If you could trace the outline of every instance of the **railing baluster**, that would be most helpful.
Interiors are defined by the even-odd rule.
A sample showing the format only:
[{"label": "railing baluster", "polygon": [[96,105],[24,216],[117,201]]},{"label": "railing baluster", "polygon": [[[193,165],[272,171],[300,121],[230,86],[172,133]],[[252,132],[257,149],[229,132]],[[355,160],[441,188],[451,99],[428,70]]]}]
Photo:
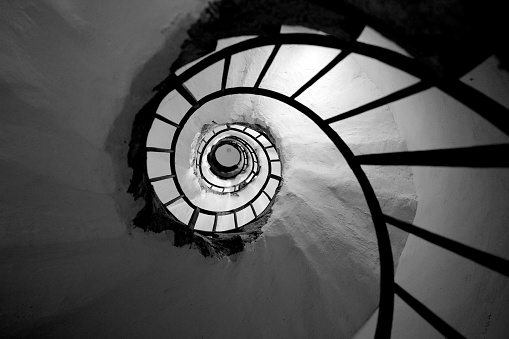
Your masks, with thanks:
[{"label": "railing baluster", "polygon": [[150,182],[154,182],[168,179],[173,178],[176,176],[173,174],[170,175],[166,175],[152,178],[149,179]]},{"label": "railing baluster", "polygon": [[235,210],[233,213],[234,217],[235,230],[236,229],[238,229],[238,225],[237,214]]},{"label": "railing baluster", "polygon": [[254,216],[255,216],[256,219],[257,215],[257,214],[252,203],[251,202],[250,206]]},{"label": "railing baluster", "polygon": [[267,192],[265,190],[261,192],[268,198],[268,199],[270,203],[271,199]]},{"label": "railing baluster", "polygon": [[174,84],[175,88],[180,95],[186,99],[190,105],[194,107],[195,108],[199,107],[197,99],[194,96],[189,90],[175,73],[171,73],[169,77]]},{"label": "railing baluster", "polygon": [[271,178],[281,181],[282,179],[281,177],[274,174],[270,174],[270,178]]},{"label": "railing baluster", "polygon": [[385,221],[390,224],[402,230],[443,248],[458,255],[468,259],[492,270],[501,274],[509,277],[509,261],[499,257],[471,247],[439,235],[397,219],[390,216],[384,215]]},{"label": "railing baluster", "polygon": [[215,232],[216,230],[218,217],[217,212],[214,216],[214,221],[213,225],[212,232]]},{"label": "railing baluster", "polygon": [[200,212],[200,208],[196,207],[195,210],[194,210],[189,222],[189,226],[193,231],[195,226],[195,225],[198,218]]},{"label": "railing baluster", "polygon": [[491,123],[507,135],[509,135],[509,124],[507,124],[507,119],[509,112],[509,110],[501,104],[487,96],[487,95],[456,79],[452,80],[442,79],[442,81],[436,83],[436,87],[438,88],[467,106],[477,113],[479,115]]},{"label": "railing baluster", "polygon": [[413,309],[430,324],[436,329],[443,335],[447,338],[466,338],[463,336],[452,327],[439,317],[433,312],[419,301],[412,296],[402,288],[396,283],[394,283],[394,290],[397,295],[408,305]]},{"label": "railing baluster", "polygon": [[224,65],[222,79],[221,90],[223,93],[226,88],[228,75],[231,59],[231,55],[228,55],[224,60]]},{"label": "railing baluster", "polygon": [[345,50],[343,50],[330,62],[324,67],[312,78],[294,93],[290,98],[295,99],[307,89],[312,86],[312,85],[326,74],[340,62],[350,54],[350,52]]},{"label": "railing baluster", "polygon": [[255,92],[259,87],[265,75],[272,63],[281,46],[281,44],[276,44],[278,45],[275,45],[260,74],[253,88]]},{"label": "railing baluster", "polygon": [[335,116],[324,120],[329,124],[352,117],[366,112],[381,106],[391,103],[420,92],[428,89],[432,87],[432,86],[425,82],[422,81],[415,84],[405,88],[381,98],[373,101],[344,113]]},{"label": "railing baluster", "polygon": [[500,145],[478,146],[471,147],[446,149],[416,151],[386,153],[359,155],[355,157],[360,164],[365,165],[386,165],[399,166],[403,165],[414,166],[433,166],[456,167],[509,167],[509,144],[504,144]]},{"label": "railing baluster", "polygon": [[159,114],[156,114],[155,117],[156,118],[159,120],[164,122],[177,128],[180,128],[180,126],[176,123],[170,120]]},{"label": "railing baluster", "polygon": [[166,203],[165,202],[164,206],[168,206],[174,203],[180,199],[184,197],[184,195],[181,195],[177,197],[173,199],[172,199]]},{"label": "railing baluster", "polygon": [[191,106],[196,107],[198,106],[198,103],[195,97],[194,96],[184,84],[180,84],[180,85],[176,87],[176,90],[188,101]]},{"label": "railing baluster", "polygon": [[149,152],[153,152],[168,153],[172,153],[175,151],[171,149],[170,149],[154,147],[146,147],[146,151]]}]

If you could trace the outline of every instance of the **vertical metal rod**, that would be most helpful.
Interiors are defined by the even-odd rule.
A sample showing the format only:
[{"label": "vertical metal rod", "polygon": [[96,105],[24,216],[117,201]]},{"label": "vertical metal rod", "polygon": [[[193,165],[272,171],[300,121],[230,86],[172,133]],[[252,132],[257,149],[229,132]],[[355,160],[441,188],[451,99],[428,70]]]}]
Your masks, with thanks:
[{"label": "vertical metal rod", "polygon": [[224,61],[223,73],[222,78],[221,90],[223,93],[226,88],[228,75],[230,64],[231,59],[231,55],[228,55],[224,60]]},{"label": "vertical metal rod", "polygon": [[277,44],[279,45],[275,45],[270,55],[261,72],[253,88],[255,92],[259,87],[266,73],[271,65],[277,54],[281,46],[281,44]]},{"label": "vertical metal rod", "polygon": [[212,232],[215,232],[216,231],[218,216],[216,213],[214,216],[214,220]]},{"label": "vertical metal rod", "polygon": [[170,76],[175,83],[175,88],[180,95],[186,99],[190,105],[196,108],[199,107],[197,100],[194,96],[189,90],[175,73],[172,73]]},{"label": "vertical metal rod", "polygon": [[196,207],[190,219],[189,223],[189,227],[193,230],[194,230],[195,225],[200,212],[200,208]]},{"label": "vertical metal rod", "polygon": [[235,229],[239,228],[238,227],[238,224],[237,215],[236,211],[233,212],[234,216]]},{"label": "vertical metal rod", "polygon": [[256,219],[257,215],[257,214],[252,203],[251,202],[250,206],[253,213]]},{"label": "vertical metal rod", "polygon": [[332,69],[336,65],[350,54],[350,52],[345,50],[339,53],[332,61],[323,68],[305,84],[292,95],[291,98],[294,99],[304,92],[304,91],[310,87]]},{"label": "vertical metal rod", "polygon": [[267,192],[265,191],[263,191],[263,193],[268,199],[270,203],[271,199]]}]

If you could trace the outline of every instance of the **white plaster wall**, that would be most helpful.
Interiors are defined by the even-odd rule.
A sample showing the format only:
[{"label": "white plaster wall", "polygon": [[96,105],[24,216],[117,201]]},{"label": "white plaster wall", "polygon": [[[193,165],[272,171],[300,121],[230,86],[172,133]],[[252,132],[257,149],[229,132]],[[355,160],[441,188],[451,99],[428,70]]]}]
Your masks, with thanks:
[{"label": "white plaster wall", "polygon": [[[112,155],[106,149],[113,146],[124,164],[129,133],[112,138],[115,121],[128,103],[135,113],[149,97],[151,88],[167,74],[168,65],[154,65],[150,80],[142,91],[132,87],[133,79],[142,80],[137,77],[141,67],[149,61],[153,63],[155,54],[165,47],[165,40],[170,38],[179,45],[182,40],[181,25],[190,21],[205,6],[205,1],[91,1],[37,1],[1,2],[0,10],[0,185],[4,193],[0,198],[0,247],[10,247],[121,236],[126,232],[127,218],[117,211],[117,201],[121,195],[126,202],[125,187],[118,187]],[[178,46],[172,46],[174,56],[178,51]],[[125,128],[129,129],[130,121],[124,121]],[[172,56],[166,49],[166,57]]]},{"label": "white plaster wall", "polygon": [[[448,252],[410,235],[400,260],[396,280],[400,285],[465,336],[469,338],[505,338],[509,332],[507,321],[509,317],[509,286],[506,278],[456,255]],[[509,202],[509,169],[482,169],[413,167],[413,171],[419,202],[414,223],[428,230],[504,258],[509,258],[508,247],[509,235],[507,231]],[[432,89],[425,92],[391,104],[390,108],[410,150],[447,148],[504,143],[508,143],[508,138],[469,109],[438,90]],[[490,58],[460,79],[509,108],[509,74],[499,71],[495,58]],[[393,338],[438,338],[442,336],[397,297],[393,330]],[[364,57],[356,56],[358,62],[377,85],[383,94],[389,94],[416,81],[403,73]],[[366,29],[359,40],[405,53],[400,48],[370,29]],[[376,321],[372,320],[357,337],[372,337],[372,330]]]}]

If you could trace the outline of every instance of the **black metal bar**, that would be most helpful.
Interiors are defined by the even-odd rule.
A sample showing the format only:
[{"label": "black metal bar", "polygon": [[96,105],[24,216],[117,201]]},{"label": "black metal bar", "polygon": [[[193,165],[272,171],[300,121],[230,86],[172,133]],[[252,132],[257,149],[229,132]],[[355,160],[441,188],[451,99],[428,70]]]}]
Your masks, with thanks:
[{"label": "black metal bar", "polygon": [[[256,159],[256,154],[253,149],[251,145],[243,140],[243,139],[236,136],[230,136],[230,138],[236,139],[239,143],[243,144],[247,148],[248,148],[250,152],[254,157]],[[253,137],[248,133],[243,130],[230,126],[230,130],[229,128],[220,131],[215,135],[219,135],[225,132],[231,131],[235,131],[243,134],[251,138]],[[219,188],[223,188],[223,186],[219,186],[214,184],[208,180],[206,176],[204,176],[201,166],[199,166],[199,172],[202,179],[207,183],[214,186]],[[203,150],[207,147],[212,138],[209,138],[205,143]],[[198,152],[200,155],[199,160],[200,164],[203,160],[203,152]],[[209,210],[202,210],[201,212],[205,214],[209,214]],[[257,142],[261,148],[263,146],[258,140]],[[218,193],[224,193],[224,190],[220,190],[222,191]],[[229,186],[225,188],[230,188],[233,186]]]},{"label": "black metal bar", "polygon": [[415,84],[395,92],[388,95],[346,112],[324,120],[329,124],[352,117],[366,112],[376,108],[399,100],[412,95],[423,91],[428,89],[432,87],[431,85],[423,81],[422,81]]},{"label": "black metal bar", "polygon": [[184,84],[184,82],[188,80],[189,79],[183,80],[186,78],[182,78],[178,76],[174,73],[171,73],[169,76],[170,81],[172,81],[176,90],[191,106],[195,107],[199,107],[198,104],[197,100],[194,96]]},{"label": "black metal bar", "polygon": [[199,216],[200,208],[196,207],[194,210],[189,222],[189,226],[193,231],[198,217]]},{"label": "black metal bar", "polygon": [[173,174],[169,175],[167,175],[151,178],[149,180],[150,182],[154,182],[162,180],[171,179],[169,178],[173,178],[176,176]]},{"label": "black metal bar", "polygon": [[323,68],[305,84],[294,93],[290,98],[295,99],[307,89],[312,86],[312,85],[326,74],[333,68],[341,61],[349,55],[350,53],[349,51],[343,50],[330,62]]},{"label": "black metal bar", "polygon": [[441,80],[436,82],[436,87],[440,89],[467,106],[507,135],[509,135],[509,125],[507,122],[507,118],[509,115],[509,110],[505,107],[487,96],[481,92],[458,80],[440,79]]},{"label": "black metal bar", "polygon": [[262,191],[264,195],[268,198],[269,202],[271,201],[271,198],[266,191]]},{"label": "black metal bar", "polygon": [[181,127],[176,123],[170,120],[159,114],[157,114],[156,113],[155,118],[175,127],[178,129]]},{"label": "black metal bar", "polygon": [[407,304],[436,329],[443,335],[447,338],[466,338],[463,336],[452,327],[439,317],[433,312],[419,301],[412,296],[402,288],[396,283],[394,283],[394,292]]},{"label": "black metal bar", "polygon": [[[293,33],[274,36],[261,36],[240,42],[234,45],[225,48],[200,61],[182,73],[179,77],[183,82],[189,79],[203,69],[226,57],[250,49],[277,44],[285,44],[308,45],[350,50],[353,53],[364,55],[370,57],[397,68],[423,80],[428,81],[438,88],[465,104],[485,119],[490,122],[507,135],[509,135],[509,126],[506,122],[509,110],[484,94],[456,79],[450,79],[438,76],[417,61],[401,54],[384,48],[355,41],[344,41],[328,35],[321,35],[302,33]],[[168,92],[175,87],[170,75],[162,84],[157,86],[161,91]]]},{"label": "black metal bar", "polygon": [[[224,93],[220,91],[212,93],[206,96],[200,100],[200,104],[203,105],[209,101],[222,96],[226,95],[231,91],[236,89],[229,88],[231,89],[226,89]],[[185,115],[182,120],[182,124],[184,125],[192,114],[198,109],[193,107]],[[262,194],[261,191],[265,188],[269,181],[269,177],[267,177],[259,192],[251,199],[254,201]],[[235,211],[239,211],[247,207],[250,202],[247,203],[230,211],[223,211],[227,214],[233,213]],[[176,146],[180,130],[177,130],[172,141],[172,147]],[[269,156],[263,145],[257,138],[253,139],[256,141],[260,148],[262,148],[268,160]],[[252,135],[237,128],[233,127],[231,130],[244,134],[252,139]],[[200,212],[204,214],[211,215],[217,213],[217,212],[205,209],[201,209]],[[177,178],[175,181],[175,185],[179,193],[184,194]],[[186,197],[183,198],[190,206],[194,208],[194,206],[190,200]],[[175,166],[173,157],[170,161],[170,166],[173,171]],[[206,182],[210,183],[203,175],[201,171],[201,165],[200,168],[200,174]],[[272,167],[270,161],[268,164],[268,170],[270,174]],[[218,134],[228,131],[227,129],[223,129]],[[253,148],[248,144],[246,144],[251,149]],[[224,188],[223,190],[219,193],[224,193]],[[239,139],[240,142],[243,139]],[[202,161],[200,158],[200,163]],[[210,142],[210,139],[207,141]]]},{"label": "black metal bar", "polygon": [[500,145],[478,146],[459,148],[431,150],[373,154],[359,155],[355,157],[361,165],[383,165],[398,166],[402,165],[415,166],[433,166],[456,167],[509,167],[509,144],[502,144]]},{"label": "black metal bar", "polygon": [[273,162],[278,162],[281,160],[279,159],[273,159],[269,161]]},{"label": "black metal bar", "polygon": [[413,225],[397,219],[390,216],[384,215],[386,222],[404,231],[419,237],[427,241],[454,253],[477,263],[492,270],[508,277],[509,277],[509,260],[504,259],[499,257],[449,239]]},{"label": "black metal bar", "polygon": [[266,149],[272,148],[275,146],[271,144],[272,145],[266,146],[263,147]]},{"label": "black metal bar", "polygon": [[215,232],[216,231],[218,216],[216,213],[214,216],[214,220],[212,232]]},{"label": "black metal bar", "polygon": [[175,151],[171,149],[170,149],[154,147],[146,147],[146,151],[149,152],[153,152],[168,153],[172,153]]},{"label": "black metal bar", "polygon": [[184,197],[184,195],[181,195],[177,197],[173,199],[172,199],[166,203],[165,202],[164,206],[168,206],[172,204],[180,199]]},{"label": "black metal bar", "polygon": [[282,179],[281,177],[274,174],[270,174],[270,176],[268,177],[281,181]]},{"label": "black metal bar", "polygon": [[194,96],[184,84],[179,85],[181,86],[177,86],[176,90],[178,91],[180,95],[182,95],[191,106],[195,107],[199,104]]},{"label": "black metal bar", "polygon": [[250,206],[254,216],[255,216],[256,219],[257,215],[257,214],[254,208],[253,204],[250,204]]},{"label": "black metal bar", "polygon": [[281,46],[281,44],[276,44],[278,45],[275,45],[260,74],[253,88],[256,91],[259,87],[266,73],[271,65],[277,54]]},{"label": "black metal bar", "polygon": [[238,225],[237,214],[235,210],[233,213],[234,217],[235,230],[236,229],[238,229]]},{"label": "black metal bar", "polygon": [[227,84],[227,80],[230,64],[231,59],[231,55],[228,55],[224,60],[224,65],[222,77],[221,91],[224,92],[225,89]]}]

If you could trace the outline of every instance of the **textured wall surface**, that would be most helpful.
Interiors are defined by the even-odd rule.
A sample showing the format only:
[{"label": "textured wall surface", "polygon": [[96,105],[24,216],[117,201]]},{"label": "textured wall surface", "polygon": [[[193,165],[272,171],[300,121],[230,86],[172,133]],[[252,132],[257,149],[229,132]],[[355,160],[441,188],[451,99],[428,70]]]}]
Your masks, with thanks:
[{"label": "textured wall surface", "polygon": [[[171,234],[152,235],[131,229],[131,221],[139,207],[125,191],[131,174],[126,165],[127,144],[134,115],[150,97],[152,88],[166,76],[170,65],[177,57],[188,28],[207,4],[203,1],[45,1],[1,2],[0,9],[0,186],[4,193],[0,199],[0,334],[7,336],[50,337],[286,337],[351,337],[378,305],[378,281],[376,245],[364,199],[339,154],[304,118],[293,119],[289,109],[260,98],[235,102],[236,111],[253,110],[247,121],[263,122],[275,130],[285,152],[287,181],[262,238],[234,257],[217,260],[204,259],[195,249],[171,247]],[[483,170],[414,169],[415,191],[411,171],[365,168],[382,200],[384,212],[412,221],[417,191],[419,202],[415,224],[507,258],[507,170]],[[468,337],[503,337],[507,332],[507,282],[495,274],[409,236],[404,250],[405,237],[394,231],[396,257],[402,251],[397,281]],[[452,100],[432,91],[335,125],[355,152],[362,153],[507,142],[506,138]],[[323,90],[305,92],[300,99],[325,116],[354,107],[364,100],[376,98],[414,81],[354,56],[344,62],[352,68],[338,68],[321,81]],[[494,59],[462,79],[507,105],[508,77],[500,76]],[[397,299],[394,337],[434,337],[437,333]],[[330,98],[325,91],[340,79],[342,95]],[[284,63],[268,73],[276,81],[262,86],[276,86],[279,72],[286,72]],[[350,83],[362,87],[366,94],[358,95]],[[386,44],[376,36],[370,42]],[[284,83],[285,91],[297,84]],[[289,58],[293,50],[282,50]],[[363,330],[369,333],[371,321]],[[310,133],[293,133],[301,129]]]},{"label": "textured wall surface", "polygon": [[[5,193],[0,199],[0,247],[6,247],[113,237],[124,234],[131,215],[124,216],[118,205],[121,200],[129,207],[128,196],[122,197],[126,183],[117,183],[119,175],[115,171],[128,171],[124,166],[131,121],[128,121],[149,97],[151,88],[166,75],[169,63],[164,60],[178,55],[178,46],[185,36],[188,21],[204,7],[204,2],[179,2],[153,1],[149,3],[109,1],[84,4],[78,1],[24,1],[20,2],[5,2],[0,5],[0,32],[1,48],[0,79],[1,93],[0,154],[1,188]],[[141,70],[148,64],[151,68],[150,74]],[[120,114],[125,121],[116,122]]]}]

